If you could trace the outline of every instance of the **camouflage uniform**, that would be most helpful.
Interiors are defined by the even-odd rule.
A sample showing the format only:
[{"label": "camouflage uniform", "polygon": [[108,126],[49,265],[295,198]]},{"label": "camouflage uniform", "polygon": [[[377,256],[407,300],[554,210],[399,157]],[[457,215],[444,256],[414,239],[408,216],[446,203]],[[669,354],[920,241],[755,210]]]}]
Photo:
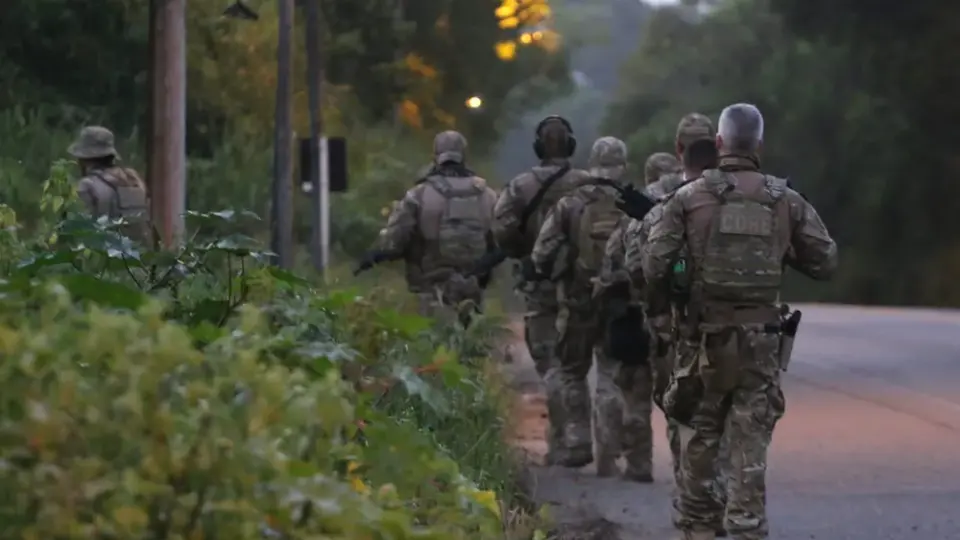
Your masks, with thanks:
[{"label": "camouflage uniform", "polygon": [[669,175],[673,177],[682,176],[681,166],[679,160],[673,155],[663,152],[658,152],[649,156],[645,164],[644,172],[646,188],[646,193],[655,199],[660,199],[673,190],[667,189],[668,186],[659,181],[663,177]]},{"label": "camouflage uniform", "polygon": [[467,141],[459,132],[447,131],[437,135],[434,144],[435,162],[438,166],[421,182],[409,190],[394,207],[385,228],[380,231],[378,246],[380,252],[402,256],[406,263],[408,289],[418,296],[421,315],[451,317],[455,312],[465,325],[471,313],[479,309],[482,299],[482,291],[476,277],[465,277],[475,262],[494,246],[491,230],[496,194],[487,186],[486,181],[463,168]]},{"label": "camouflage uniform", "polygon": [[[734,539],[753,540],[768,537],[765,503],[766,454],[775,425],[785,410],[779,375],[779,293],[784,262],[814,279],[828,279],[837,267],[837,247],[814,208],[780,179],[761,174],[755,158],[722,156],[717,170],[707,170],[702,177],[681,188],[664,203],[662,215],[653,225],[642,255],[643,273],[650,280],[665,278],[687,241],[690,257],[692,287],[687,320],[683,322],[691,342],[702,344],[703,349],[679,356],[677,369],[694,369],[705,390],[701,400],[695,403],[691,426],[694,431],[683,452],[683,484],[680,497],[681,525],[688,538],[712,538],[714,523],[724,515],[726,529]],[[726,428],[729,447],[729,468],[726,509],[719,503],[713,493],[720,439]]]},{"label": "camouflage uniform", "polygon": [[124,228],[124,232],[133,239],[144,241],[150,240],[148,199],[146,185],[134,169],[117,166],[120,156],[115,147],[114,134],[108,129],[98,126],[90,126],[82,129],[77,140],[68,147],[68,153],[79,161],[83,169],[83,176],[77,186],[78,196],[90,213],[96,217],[107,216],[113,219],[122,218],[132,223]]},{"label": "camouflage uniform", "polygon": [[[544,182],[564,167],[569,167],[568,155],[571,149],[548,148],[539,165],[513,178],[502,191],[495,207],[493,232],[498,245],[510,258],[518,259],[517,270],[529,257],[546,214],[559,199],[589,178],[585,170],[571,169],[552,184],[522,230],[520,226],[524,212]],[[556,363],[556,325],[559,308],[554,284],[546,279],[527,280],[518,273],[517,288],[524,295],[526,306],[524,338],[539,375],[544,381],[547,391],[548,415],[550,419],[550,431],[548,435],[548,462],[553,462],[555,454],[561,453],[564,446],[562,431],[563,405],[555,382],[547,379],[557,376]],[[556,123],[542,127],[536,134],[555,146],[568,146],[566,140],[558,140],[571,135]]]},{"label": "camouflage uniform", "polygon": [[[544,222],[531,255],[532,261],[540,274],[549,276],[556,282],[560,311],[557,321],[557,353],[560,365],[550,368],[558,374],[546,379],[556,385],[556,392],[562,396],[565,444],[572,461],[588,463],[592,460],[592,446],[589,391],[586,378],[596,352],[599,358],[605,355],[599,346],[602,336],[597,305],[593,300],[593,286],[602,266],[602,250],[623,215],[616,207],[617,193],[614,187],[601,184],[600,180],[620,182],[626,168],[626,147],[622,141],[611,137],[603,137],[595,142],[591,152],[590,181],[559,200]],[[618,436],[623,421],[616,421],[615,425],[605,421],[603,427],[612,429],[614,433],[602,432],[600,450],[608,459],[607,468],[621,451]],[[632,374],[616,374],[613,361],[603,361],[605,378],[603,382],[598,381],[598,392],[605,405],[614,396],[613,377],[626,383]],[[603,412],[607,417],[621,409],[605,406]],[[602,238],[600,253],[596,253],[598,238]]]},{"label": "camouflage uniform", "polygon": [[[686,308],[678,294],[685,284],[679,283],[677,276],[650,283],[642,290],[648,322],[655,337],[651,356],[652,360],[655,402],[662,407],[662,396],[675,366],[675,358],[678,350],[696,350],[699,345],[682,339],[677,323],[685,317]],[[634,283],[646,283],[641,264],[642,247],[646,244],[653,223],[658,222],[663,211],[663,205],[659,204],[640,222],[633,222],[626,233],[627,252],[625,258],[625,271]],[[682,438],[689,438],[691,431],[668,417],[666,431],[667,439],[671,452],[674,480],[673,501],[675,525],[680,526],[679,501],[679,489],[682,484],[681,466]],[[713,141],[715,137],[713,123],[705,116],[693,112],[681,119],[677,129],[676,138],[677,143],[685,146],[701,140]],[[662,198],[670,197],[685,182],[696,178],[696,173],[670,171],[654,177],[647,191]],[[725,501],[725,490],[722,478],[719,474],[714,483],[713,491],[718,501]],[[718,532],[722,530],[722,524],[719,520],[713,524]]]},{"label": "camouflage uniform", "polygon": [[[610,356],[600,347],[597,351],[597,381],[594,414],[594,432],[598,456],[598,476],[609,476],[615,473],[615,459],[623,453],[627,467],[624,475],[627,479],[643,482],[652,482],[652,458],[653,436],[651,423],[653,382],[652,366],[647,362],[641,365],[628,366]],[[632,281],[625,265],[628,237],[627,230],[631,223],[640,223],[623,215],[606,245],[602,268],[594,287],[594,297],[598,300],[602,318],[608,320],[625,311],[628,305],[642,306],[640,293],[643,283]],[[650,155],[645,165],[644,181],[648,185],[663,175],[676,171],[679,165],[676,158],[666,152]],[[624,284],[630,295],[624,298],[620,289]]]}]

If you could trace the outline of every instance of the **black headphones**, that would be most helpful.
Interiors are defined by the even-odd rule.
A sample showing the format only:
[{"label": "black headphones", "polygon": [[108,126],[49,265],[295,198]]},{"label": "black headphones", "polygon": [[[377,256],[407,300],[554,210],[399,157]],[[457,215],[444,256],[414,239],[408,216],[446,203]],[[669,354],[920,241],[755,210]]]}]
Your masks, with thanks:
[{"label": "black headphones", "polygon": [[567,132],[566,142],[567,140],[566,157],[571,157],[575,152],[577,144],[576,136],[574,136],[573,129],[569,121],[558,115],[551,115],[546,117],[538,123],[535,133],[536,138],[533,144],[534,151],[538,158],[542,160],[545,159],[545,153],[544,143],[541,137],[541,132],[544,126],[549,122],[554,121],[558,121],[563,124]]}]

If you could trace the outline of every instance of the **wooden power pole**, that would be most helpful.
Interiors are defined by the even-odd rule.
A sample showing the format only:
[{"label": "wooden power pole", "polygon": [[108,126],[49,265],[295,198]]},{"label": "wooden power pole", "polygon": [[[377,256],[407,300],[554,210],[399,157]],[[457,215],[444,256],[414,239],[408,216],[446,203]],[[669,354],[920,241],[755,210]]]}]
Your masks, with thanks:
[{"label": "wooden power pole", "polygon": [[150,19],[150,100],[148,146],[148,178],[151,200],[151,216],[160,236],[163,246],[170,248],[178,245],[183,236],[184,227],[186,170],[186,0],[151,0]]},{"label": "wooden power pole", "polygon": [[294,0],[279,0],[279,29],[277,59],[277,76],[275,120],[273,199],[271,220],[272,230],[272,249],[277,255],[277,263],[281,268],[290,269],[293,264],[293,188],[292,108],[293,95],[292,76],[292,34],[294,22]]}]

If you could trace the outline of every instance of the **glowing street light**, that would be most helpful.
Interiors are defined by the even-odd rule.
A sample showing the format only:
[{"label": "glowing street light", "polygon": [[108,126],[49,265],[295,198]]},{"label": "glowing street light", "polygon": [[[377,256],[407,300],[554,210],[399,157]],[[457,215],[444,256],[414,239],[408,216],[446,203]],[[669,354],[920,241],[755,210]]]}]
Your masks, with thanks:
[{"label": "glowing street light", "polygon": [[472,96],[466,100],[465,104],[468,108],[473,109],[477,109],[481,108],[483,104],[483,100],[478,96]]}]

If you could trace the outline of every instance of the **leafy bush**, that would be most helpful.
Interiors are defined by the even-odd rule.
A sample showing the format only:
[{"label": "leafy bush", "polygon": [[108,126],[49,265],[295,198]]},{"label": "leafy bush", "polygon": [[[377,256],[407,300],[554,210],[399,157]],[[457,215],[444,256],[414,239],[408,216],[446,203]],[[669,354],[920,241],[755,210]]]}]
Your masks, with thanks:
[{"label": "leafy bush", "polygon": [[0,258],[3,262],[0,311],[0,348],[5,360],[0,372],[0,481],[3,485],[0,536],[7,538],[363,538],[504,538],[504,508],[518,503],[509,454],[500,436],[505,414],[486,359],[503,327],[495,318],[482,319],[468,330],[446,327],[400,311],[398,298],[386,291],[318,290],[302,279],[264,264],[270,257],[243,231],[259,218],[247,212],[191,213],[192,239],[174,252],[147,251],[117,233],[120,222],[92,221],[75,213],[76,201],[60,162],[46,184],[37,223],[31,232],[18,228],[13,210],[0,206]]}]

